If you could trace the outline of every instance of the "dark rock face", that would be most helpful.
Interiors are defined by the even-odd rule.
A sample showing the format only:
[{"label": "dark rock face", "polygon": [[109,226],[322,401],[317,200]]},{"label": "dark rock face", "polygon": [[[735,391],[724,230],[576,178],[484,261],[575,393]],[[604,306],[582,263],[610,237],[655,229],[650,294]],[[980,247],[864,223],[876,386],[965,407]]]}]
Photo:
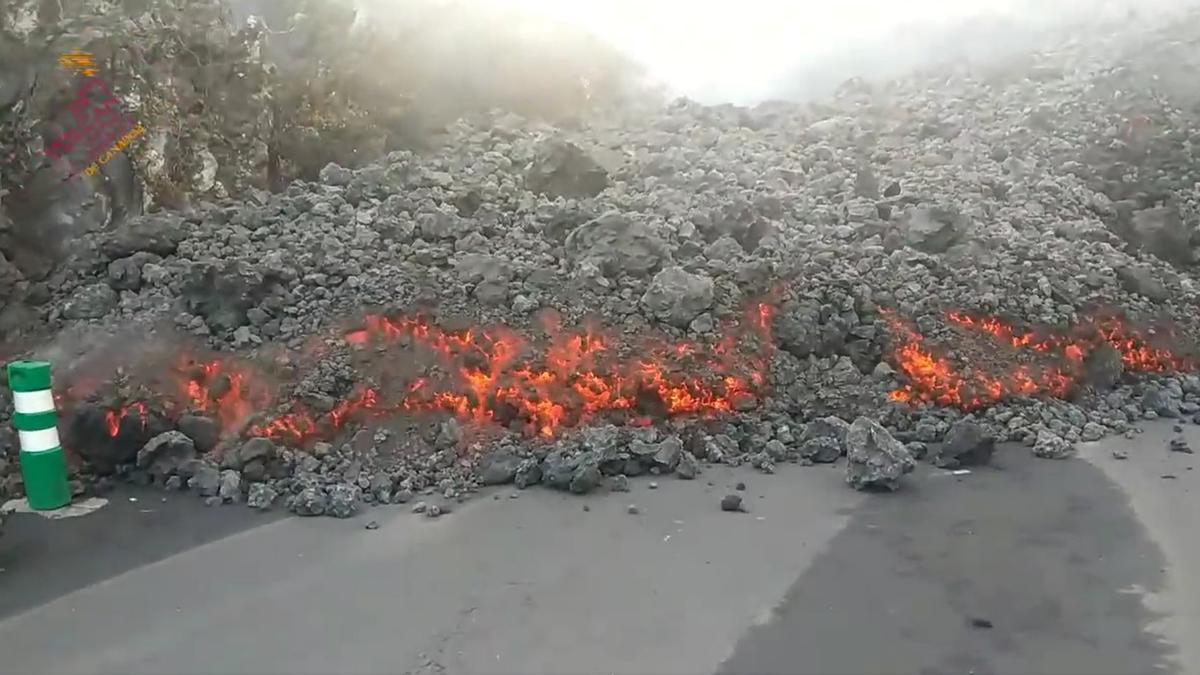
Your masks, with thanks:
[{"label": "dark rock face", "polygon": [[542,145],[527,173],[525,183],[530,190],[553,198],[562,197],[575,198],[596,196],[608,186],[608,176],[606,171],[594,160],[573,143],[552,139]]},{"label": "dark rock face", "polygon": [[973,420],[960,420],[953,425],[948,432],[938,453],[932,457],[932,463],[941,468],[956,468],[960,466],[983,465],[989,462],[994,451],[995,439]]}]

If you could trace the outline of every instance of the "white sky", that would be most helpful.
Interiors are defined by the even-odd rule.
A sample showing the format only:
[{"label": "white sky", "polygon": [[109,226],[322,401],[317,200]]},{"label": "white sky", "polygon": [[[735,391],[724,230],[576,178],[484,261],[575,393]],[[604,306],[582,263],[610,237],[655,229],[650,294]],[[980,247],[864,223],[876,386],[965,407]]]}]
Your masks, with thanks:
[{"label": "white sky", "polygon": [[1092,11],[1103,4],[1141,7],[1192,1],[1186,0],[623,0],[471,0],[478,3],[515,7],[589,29],[649,67],[652,74],[686,93],[704,98],[705,92],[721,92],[723,96],[750,98],[805,57],[837,48],[838,44],[877,36],[906,23],[927,25],[988,12],[1050,14],[1048,7],[1054,7],[1056,13],[1066,6]]},{"label": "white sky", "polygon": [[[905,21],[924,23],[975,14],[988,9],[1010,9],[1026,0],[716,0],[473,0],[477,2],[512,6],[588,28],[648,66],[653,74],[686,91],[713,90],[729,91],[752,90],[785,72],[803,56],[835,48],[840,41],[878,35]],[[755,82],[744,81],[751,72]]]}]

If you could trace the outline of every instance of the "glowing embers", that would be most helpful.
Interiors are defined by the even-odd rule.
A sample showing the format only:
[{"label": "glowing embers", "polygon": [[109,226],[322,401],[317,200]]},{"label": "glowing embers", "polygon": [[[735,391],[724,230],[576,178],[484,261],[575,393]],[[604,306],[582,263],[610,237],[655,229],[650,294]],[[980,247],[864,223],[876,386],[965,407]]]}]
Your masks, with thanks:
[{"label": "glowing embers", "polygon": [[347,344],[385,354],[386,358],[425,365],[398,386],[363,386],[329,413],[316,415],[295,405],[292,412],[251,428],[251,434],[301,441],[340,428],[354,416],[390,416],[404,412],[446,411],[465,421],[503,425],[533,435],[552,436],[562,427],[574,426],[603,415],[628,423],[644,423],[645,419],[687,414],[706,416],[751,409],[759,403],[769,363],[772,307],[762,304],[753,306],[738,326],[730,326],[716,345],[644,340],[628,345],[592,327],[565,331],[552,318],[542,322],[546,339],[533,342],[504,327],[449,330],[422,317],[367,317],[362,327],[345,334]]},{"label": "glowing embers", "polygon": [[1000,344],[1000,354],[1012,357],[1002,365],[975,363],[969,368],[957,365],[933,348],[911,324],[889,310],[882,313],[892,336],[892,361],[909,382],[891,393],[891,400],[909,403],[924,402],[957,407],[967,411],[983,408],[1012,397],[1042,395],[1064,398],[1079,386],[1085,375],[1085,363],[1092,351],[1106,344],[1119,352],[1125,370],[1129,372],[1183,372],[1197,370],[1195,358],[1177,353],[1172,329],[1151,330],[1135,328],[1116,315],[1092,316],[1065,331],[1053,331],[1048,329],[1022,330],[996,317],[974,315],[962,312],[948,312],[946,321],[968,333],[984,334]]}]

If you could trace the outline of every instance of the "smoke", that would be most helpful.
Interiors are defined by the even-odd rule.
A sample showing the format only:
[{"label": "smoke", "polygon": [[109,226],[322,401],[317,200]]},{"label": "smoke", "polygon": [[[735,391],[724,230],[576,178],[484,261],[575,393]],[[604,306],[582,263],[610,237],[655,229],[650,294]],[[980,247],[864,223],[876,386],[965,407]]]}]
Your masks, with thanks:
[{"label": "smoke", "polygon": [[[522,13],[524,20],[507,19],[505,23],[521,41],[537,40],[548,31],[543,26],[531,31],[535,21],[548,22],[575,35],[585,31],[643,67],[672,91],[709,103],[729,102],[747,104],[771,98],[804,99],[825,95],[840,82],[855,76],[870,80],[897,76],[913,69],[951,60],[992,61],[1034,48],[1048,47],[1061,38],[1053,30],[1085,21],[1127,21],[1131,11],[1142,17],[1162,18],[1168,12],[1200,5],[1198,0],[848,0],[556,0],[471,0],[451,4],[457,8],[470,8],[481,16],[498,11]],[[429,37],[430,59],[460,60],[479,44],[465,23],[457,31],[444,24],[430,27],[438,37]],[[355,0],[355,4],[374,12],[411,10],[414,0]]]}]

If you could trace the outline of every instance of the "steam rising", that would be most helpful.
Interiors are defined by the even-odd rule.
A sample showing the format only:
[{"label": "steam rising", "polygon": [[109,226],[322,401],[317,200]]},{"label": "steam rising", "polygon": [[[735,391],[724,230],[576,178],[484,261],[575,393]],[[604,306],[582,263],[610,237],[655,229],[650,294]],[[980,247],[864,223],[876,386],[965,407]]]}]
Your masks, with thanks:
[{"label": "steam rising", "polygon": [[[503,24],[521,40],[543,40],[550,34],[589,33],[646,68],[649,74],[676,92],[709,103],[728,102],[748,104],[771,98],[803,99],[827,94],[838,83],[856,75],[870,79],[896,77],[914,68],[949,60],[993,61],[1030,48],[1048,47],[1063,38],[1053,29],[1083,21],[1128,21],[1131,10],[1142,16],[1157,15],[1199,4],[1195,0],[974,0],[738,0],[472,0],[454,5],[473,9],[478,16],[506,12]],[[371,14],[415,12],[413,0],[355,0],[359,10]],[[450,43],[430,46],[433,59],[468,49],[461,33]],[[434,32],[451,37],[443,23]]]}]

